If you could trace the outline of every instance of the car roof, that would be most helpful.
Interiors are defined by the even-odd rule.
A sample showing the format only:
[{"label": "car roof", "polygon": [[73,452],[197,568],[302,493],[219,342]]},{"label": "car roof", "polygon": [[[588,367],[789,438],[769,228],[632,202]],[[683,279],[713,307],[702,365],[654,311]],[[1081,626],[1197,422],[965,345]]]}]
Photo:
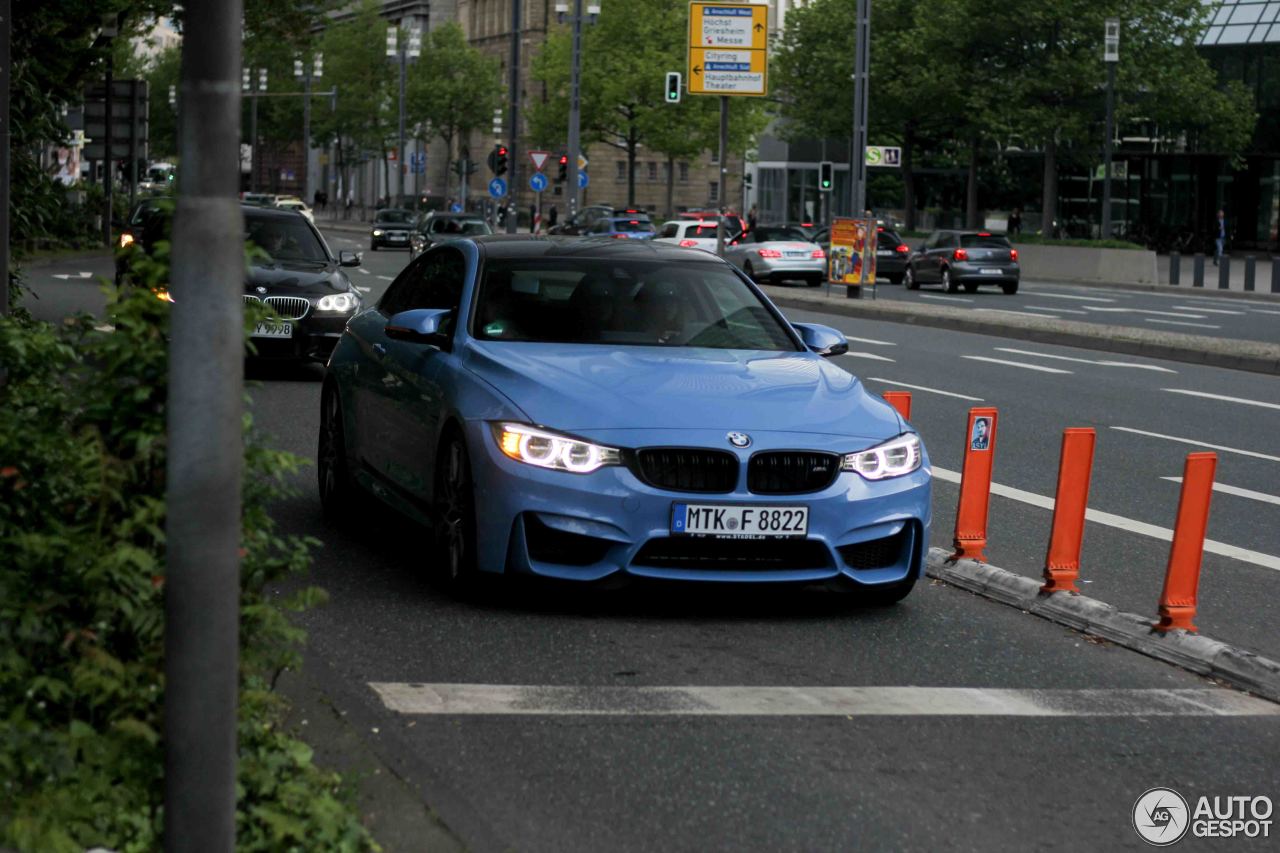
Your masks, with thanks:
[{"label": "car roof", "polygon": [[463,220],[484,221],[484,217],[478,213],[449,212],[441,211],[429,211],[425,218],[438,219],[454,219]]},{"label": "car roof", "polygon": [[639,260],[668,260],[675,263],[702,262],[724,263],[710,254],[705,258],[692,258],[686,249],[670,244],[631,240],[626,241],[594,239],[587,237],[574,237],[500,234],[463,238],[481,247],[487,257],[520,259],[545,258],[613,258]]},{"label": "car roof", "polygon": [[281,208],[260,206],[252,204],[245,204],[241,203],[241,211],[246,214],[252,213],[255,217],[264,218],[274,218],[287,219],[290,221],[296,221],[295,218],[301,216],[296,211]]}]

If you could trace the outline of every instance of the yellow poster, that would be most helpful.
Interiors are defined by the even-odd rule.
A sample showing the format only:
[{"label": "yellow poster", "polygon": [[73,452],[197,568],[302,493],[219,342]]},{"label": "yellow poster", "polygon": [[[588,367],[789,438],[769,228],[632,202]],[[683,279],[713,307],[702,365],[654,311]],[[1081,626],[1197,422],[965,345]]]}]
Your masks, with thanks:
[{"label": "yellow poster", "polygon": [[829,260],[828,278],[831,283],[857,286],[875,284],[875,266],[877,235],[877,222],[873,219],[835,218],[832,224]]}]

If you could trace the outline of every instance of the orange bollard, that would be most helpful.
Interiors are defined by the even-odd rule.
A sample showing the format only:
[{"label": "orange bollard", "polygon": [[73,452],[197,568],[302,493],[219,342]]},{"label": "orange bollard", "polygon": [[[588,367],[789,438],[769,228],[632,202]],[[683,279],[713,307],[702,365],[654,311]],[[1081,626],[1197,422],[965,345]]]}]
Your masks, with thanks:
[{"label": "orange bollard", "polygon": [[882,394],[883,399],[895,408],[904,420],[910,421],[911,405],[912,398],[910,392],[902,391],[887,391]]},{"label": "orange bollard", "polygon": [[1182,629],[1193,632],[1198,629],[1192,622],[1196,612],[1199,579],[1217,459],[1212,451],[1187,454],[1176,521],[1164,585],[1159,605],[1159,621],[1155,627],[1159,631]]},{"label": "orange bollard", "polygon": [[1079,575],[1080,559],[1096,435],[1093,428],[1066,428],[1063,433],[1058,480],[1051,532],[1044,572],[1045,582],[1040,590],[1045,593],[1060,591],[1079,592],[1075,582]]},{"label": "orange bollard", "polygon": [[955,529],[954,544],[956,550],[951,559],[968,558],[985,561],[984,549],[987,541],[986,530],[996,435],[997,411],[994,407],[970,408],[968,422]]}]

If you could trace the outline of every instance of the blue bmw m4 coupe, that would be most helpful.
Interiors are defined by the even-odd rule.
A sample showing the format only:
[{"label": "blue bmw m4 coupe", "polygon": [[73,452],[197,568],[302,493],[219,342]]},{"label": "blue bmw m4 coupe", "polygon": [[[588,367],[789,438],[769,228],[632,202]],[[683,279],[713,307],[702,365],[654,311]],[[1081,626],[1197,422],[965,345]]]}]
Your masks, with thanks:
[{"label": "blue bmw m4 coupe", "polygon": [[859,589],[874,603],[901,600],[921,575],[930,522],[931,471],[923,442],[894,409],[827,358],[847,352],[845,336],[825,326],[789,322],[750,280],[716,256],[650,242],[501,236],[457,240],[433,248],[406,266],[377,304],[351,319],[332,356],[323,388],[318,474],[325,517],[341,521],[371,495],[434,530],[436,543],[420,559],[449,583],[462,584],[480,572],[519,573],[582,581],[637,577],[691,581],[829,583]]}]

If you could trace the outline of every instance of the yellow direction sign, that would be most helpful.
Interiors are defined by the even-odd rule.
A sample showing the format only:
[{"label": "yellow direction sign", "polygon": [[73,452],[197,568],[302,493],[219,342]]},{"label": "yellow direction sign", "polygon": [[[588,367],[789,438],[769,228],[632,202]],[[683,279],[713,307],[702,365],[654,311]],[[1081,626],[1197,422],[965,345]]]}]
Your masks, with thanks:
[{"label": "yellow direction sign", "polygon": [[687,82],[689,94],[763,96],[767,94],[767,62],[768,6],[759,4],[700,2],[690,3]]}]

